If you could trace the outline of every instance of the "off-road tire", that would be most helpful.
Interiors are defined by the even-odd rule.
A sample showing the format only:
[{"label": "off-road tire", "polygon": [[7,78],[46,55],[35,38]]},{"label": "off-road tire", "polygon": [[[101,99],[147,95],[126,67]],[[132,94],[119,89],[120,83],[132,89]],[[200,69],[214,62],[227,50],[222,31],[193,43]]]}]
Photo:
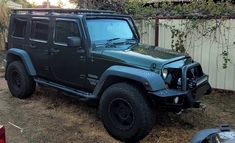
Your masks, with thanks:
[{"label": "off-road tire", "polygon": [[[136,142],[144,138],[151,130],[154,125],[155,121],[155,113],[149,105],[142,91],[136,86],[126,83],[118,83],[113,85],[112,85],[106,89],[101,97],[99,107],[100,115],[104,126],[111,136],[112,136],[116,139],[127,142]],[[121,103],[124,105],[124,109],[126,109],[128,115],[123,116],[124,117],[120,117],[118,116],[122,116],[122,109],[118,110],[119,108],[119,107]],[[121,115],[114,115],[117,113],[110,113],[113,111],[118,111]],[[125,125],[121,126],[120,121],[124,123],[128,124],[126,129]],[[116,110],[111,109],[114,107],[114,109],[116,105],[117,106],[117,110]],[[127,118],[129,120],[127,123]],[[113,119],[117,118],[117,120]],[[130,126],[129,122],[131,122]],[[119,101],[120,103],[116,102]]]},{"label": "off-road tire", "polygon": [[28,74],[23,64],[19,61],[16,61],[9,63],[8,67],[7,65],[6,76],[8,87],[12,95],[21,99],[24,99],[30,96],[34,93],[36,84],[32,77],[28,75]]}]

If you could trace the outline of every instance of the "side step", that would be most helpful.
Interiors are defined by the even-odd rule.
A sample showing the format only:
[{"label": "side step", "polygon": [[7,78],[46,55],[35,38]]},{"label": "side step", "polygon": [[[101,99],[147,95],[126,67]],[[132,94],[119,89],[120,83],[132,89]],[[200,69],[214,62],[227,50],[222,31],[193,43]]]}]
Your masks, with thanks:
[{"label": "side step", "polygon": [[66,92],[70,93],[76,96],[79,96],[79,98],[88,99],[94,99],[97,97],[91,93],[86,92],[76,89],[72,88],[62,85],[46,80],[37,78],[34,79],[35,81],[36,82],[43,85],[49,86],[54,88],[59,89]]}]

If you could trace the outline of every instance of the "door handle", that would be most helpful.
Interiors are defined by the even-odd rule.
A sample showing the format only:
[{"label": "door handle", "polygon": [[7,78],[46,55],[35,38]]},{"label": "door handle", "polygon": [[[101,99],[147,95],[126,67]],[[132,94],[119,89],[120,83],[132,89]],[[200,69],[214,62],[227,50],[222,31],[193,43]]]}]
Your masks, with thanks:
[{"label": "door handle", "polygon": [[30,48],[34,48],[33,49],[37,47],[33,44],[30,44]]},{"label": "door handle", "polygon": [[56,53],[60,52],[60,50],[55,48],[52,48],[51,51],[52,53]]}]

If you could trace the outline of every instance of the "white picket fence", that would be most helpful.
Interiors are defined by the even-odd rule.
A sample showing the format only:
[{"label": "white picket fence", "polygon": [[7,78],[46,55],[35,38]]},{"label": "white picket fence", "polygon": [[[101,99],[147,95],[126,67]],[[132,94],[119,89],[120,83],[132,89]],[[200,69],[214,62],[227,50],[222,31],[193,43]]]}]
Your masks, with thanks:
[{"label": "white picket fence", "polygon": [[[196,61],[200,62],[202,66],[205,73],[209,75],[209,80],[213,88],[215,88],[235,91],[235,19],[225,19],[223,23],[222,29],[217,29],[214,35],[208,36],[203,37],[203,36],[199,37],[200,30],[193,33],[195,34],[188,35],[186,41],[184,45],[189,55],[193,57]],[[157,38],[159,47],[167,48],[171,48],[172,35],[170,29],[163,25],[165,24],[170,25],[174,25],[176,29],[181,29],[181,30],[185,28],[183,23],[185,23],[186,19],[159,19],[158,32]],[[141,36],[141,42],[146,44],[155,45],[155,31],[156,25],[154,20],[151,22],[144,20],[137,20],[136,24]],[[225,69],[223,69],[223,64],[224,62],[223,57],[221,54],[225,48],[229,48],[229,56],[228,56],[231,61],[228,63],[228,67]],[[214,20],[207,20],[207,26],[210,22],[212,26],[216,21],[218,24],[218,20],[212,19]]]}]

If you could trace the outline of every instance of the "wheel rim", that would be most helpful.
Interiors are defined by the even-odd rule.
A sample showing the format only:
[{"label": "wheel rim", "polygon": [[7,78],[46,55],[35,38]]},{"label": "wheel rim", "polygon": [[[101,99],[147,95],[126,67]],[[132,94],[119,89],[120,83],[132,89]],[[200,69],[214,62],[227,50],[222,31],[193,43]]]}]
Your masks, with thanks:
[{"label": "wheel rim", "polygon": [[111,103],[109,107],[109,111],[110,117],[114,125],[118,128],[122,130],[127,130],[131,128],[133,126],[134,122],[134,112],[133,112],[131,104],[126,100],[119,98],[118,99],[114,99]]},{"label": "wheel rim", "polygon": [[21,87],[21,80],[20,75],[17,71],[13,71],[11,76],[12,76],[11,80],[12,79],[11,81],[12,83],[12,87],[16,90],[19,90]]}]

